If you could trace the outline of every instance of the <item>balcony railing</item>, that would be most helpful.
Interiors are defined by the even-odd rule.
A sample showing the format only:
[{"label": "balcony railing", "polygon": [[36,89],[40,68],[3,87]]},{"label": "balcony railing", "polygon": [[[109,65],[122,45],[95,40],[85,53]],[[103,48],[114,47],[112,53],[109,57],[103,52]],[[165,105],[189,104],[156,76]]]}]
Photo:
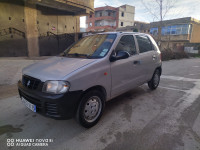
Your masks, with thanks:
[{"label": "balcony railing", "polygon": [[20,36],[24,38],[25,38],[25,32],[19,30],[15,28],[9,27],[11,28],[8,28],[0,30],[0,36],[5,36],[11,34],[15,34]]}]

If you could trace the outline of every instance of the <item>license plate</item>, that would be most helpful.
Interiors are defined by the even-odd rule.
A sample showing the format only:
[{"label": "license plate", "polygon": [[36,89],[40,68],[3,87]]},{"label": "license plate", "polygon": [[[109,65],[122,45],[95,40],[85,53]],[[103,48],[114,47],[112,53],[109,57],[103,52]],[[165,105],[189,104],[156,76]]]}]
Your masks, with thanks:
[{"label": "license plate", "polygon": [[25,99],[22,97],[21,98],[21,99],[25,106],[27,107],[34,112],[36,112],[36,105],[33,104],[29,102]]}]

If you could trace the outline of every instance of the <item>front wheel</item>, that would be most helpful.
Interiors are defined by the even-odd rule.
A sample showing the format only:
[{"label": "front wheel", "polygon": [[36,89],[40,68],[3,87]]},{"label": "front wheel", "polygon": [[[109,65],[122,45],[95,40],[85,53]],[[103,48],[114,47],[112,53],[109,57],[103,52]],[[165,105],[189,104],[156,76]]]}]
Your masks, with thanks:
[{"label": "front wheel", "polygon": [[99,120],[102,114],[105,103],[104,105],[104,98],[102,93],[96,90],[92,90],[94,91],[90,91],[83,96],[79,105],[76,116],[77,121],[84,127],[89,128],[95,125]]},{"label": "front wheel", "polygon": [[148,85],[151,90],[155,90],[158,86],[160,81],[160,71],[157,69],[156,69],[151,80],[148,82]]}]

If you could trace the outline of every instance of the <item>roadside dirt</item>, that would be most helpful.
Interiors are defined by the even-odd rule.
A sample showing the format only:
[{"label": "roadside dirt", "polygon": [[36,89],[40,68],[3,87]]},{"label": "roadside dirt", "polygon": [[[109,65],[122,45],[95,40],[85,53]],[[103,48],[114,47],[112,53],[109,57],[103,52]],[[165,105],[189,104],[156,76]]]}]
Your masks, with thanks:
[{"label": "roadside dirt", "polygon": [[17,84],[13,84],[15,85],[0,85],[0,100],[3,99],[17,95],[18,95]]}]

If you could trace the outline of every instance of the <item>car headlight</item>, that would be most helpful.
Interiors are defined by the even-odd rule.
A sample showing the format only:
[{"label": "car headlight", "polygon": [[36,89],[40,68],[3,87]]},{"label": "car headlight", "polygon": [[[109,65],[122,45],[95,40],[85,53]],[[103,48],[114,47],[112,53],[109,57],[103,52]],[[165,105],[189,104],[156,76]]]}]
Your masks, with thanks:
[{"label": "car headlight", "polygon": [[70,87],[70,84],[66,81],[46,81],[44,84],[43,88],[43,92],[58,94],[64,93],[68,91]]}]

